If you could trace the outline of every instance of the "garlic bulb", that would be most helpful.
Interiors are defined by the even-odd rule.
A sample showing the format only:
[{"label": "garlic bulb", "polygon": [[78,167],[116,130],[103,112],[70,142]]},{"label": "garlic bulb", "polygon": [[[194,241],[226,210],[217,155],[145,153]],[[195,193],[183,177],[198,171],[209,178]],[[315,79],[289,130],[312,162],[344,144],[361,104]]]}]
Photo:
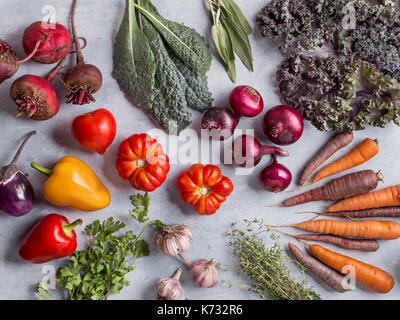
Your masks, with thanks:
[{"label": "garlic bulb", "polygon": [[185,251],[189,249],[192,238],[192,231],[189,227],[184,225],[174,224],[175,225],[167,226],[163,227],[160,231],[156,233],[155,238],[155,247],[161,252],[171,256],[174,256]]},{"label": "garlic bulb", "polygon": [[182,268],[178,268],[175,274],[172,278],[163,278],[157,281],[155,288],[156,290],[157,298],[161,300],[186,300],[186,296],[184,291],[179,281],[180,276],[182,272]]},{"label": "garlic bulb", "polygon": [[207,259],[201,259],[191,264],[190,271],[192,281],[202,288],[210,288],[215,286],[218,282],[219,272],[215,266],[216,260],[212,258],[209,262]]}]

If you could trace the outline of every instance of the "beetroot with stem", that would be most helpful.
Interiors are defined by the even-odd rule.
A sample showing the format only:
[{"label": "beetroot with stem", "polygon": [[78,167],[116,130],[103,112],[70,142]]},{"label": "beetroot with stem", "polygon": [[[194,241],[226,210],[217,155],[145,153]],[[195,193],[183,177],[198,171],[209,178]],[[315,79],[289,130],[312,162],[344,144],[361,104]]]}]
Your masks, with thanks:
[{"label": "beetroot with stem", "polygon": [[14,75],[17,71],[19,67],[18,60],[18,58],[15,52],[10,45],[6,42],[0,39],[0,84],[7,79]]},{"label": "beetroot with stem", "polygon": [[77,64],[66,73],[64,77],[64,83],[66,87],[71,93],[67,96],[67,103],[72,103],[78,105],[88,104],[92,101],[96,101],[92,94],[98,91],[102,85],[102,75],[100,70],[96,66],[89,64],[85,64],[81,46],[77,34],[75,23],[75,16],[77,5],[77,0],[74,0],[71,12],[71,22],[77,58]]},{"label": "beetroot with stem", "polygon": [[18,107],[18,112],[17,117],[19,117],[25,113],[27,117],[36,120],[46,120],[51,118],[56,115],[60,107],[60,103],[55,89],[51,83],[54,78],[63,64],[66,58],[64,58],[50,74],[45,79],[35,75],[25,75],[15,80],[10,89],[10,95],[16,103]]},{"label": "beetroot with stem", "polygon": [[[13,76],[19,69],[19,65],[29,60],[33,56],[34,52],[33,52],[25,58],[23,60],[19,60],[16,53],[8,43],[0,39],[0,85],[4,81]],[[39,44],[35,47],[37,48]]]},{"label": "beetroot with stem", "polygon": [[35,22],[25,29],[23,37],[23,47],[26,54],[37,62],[45,64],[52,64],[61,60],[67,56],[71,47],[71,38],[67,29],[62,25],[58,23],[54,23],[39,21]]},{"label": "beetroot with stem", "polygon": [[260,162],[263,155],[270,154],[282,156],[289,156],[288,152],[278,147],[263,145],[254,137],[250,135],[244,134],[235,139],[232,145],[232,155],[233,163],[239,166],[247,167],[251,167],[255,166]]}]

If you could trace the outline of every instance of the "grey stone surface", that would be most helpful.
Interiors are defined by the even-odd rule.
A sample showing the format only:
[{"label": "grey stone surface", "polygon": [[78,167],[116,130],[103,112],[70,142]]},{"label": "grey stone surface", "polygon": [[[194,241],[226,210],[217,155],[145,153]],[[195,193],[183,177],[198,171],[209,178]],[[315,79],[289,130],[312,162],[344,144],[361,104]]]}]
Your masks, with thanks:
[{"label": "grey stone surface", "polygon": [[[88,0],[80,2],[77,17],[78,33],[88,39],[88,45],[84,52],[87,62],[97,65],[103,71],[104,83],[102,90],[96,94],[97,103],[81,107],[62,103],[60,113],[50,121],[39,122],[15,118],[16,108],[9,96],[9,90],[12,80],[8,80],[0,86],[0,163],[7,163],[26,133],[33,129],[38,130],[38,135],[34,136],[20,159],[19,166],[29,174],[37,195],[37,201],[32,212],[22,218],[14,218],[0,213],[0,299],[35,299],[34,289],[37,282],[43,278],[42,265],[32,265],[21,261],[18,255],[18,247],[22,237],[39,218],[52,212],[63,214],[71,220],[79,217],[83,218],[85,224],[112,216],[123,221],[134,230],[138,228],[127,213],[130,208],[129,196],[135,192],[126,181],[120,179],[114,166],[118,144],[131,134],[146,132],[156,127],[145,113],[134,106],[126,99],[111,75],[113,41],[124,11],[124,0]],[[191,207],[182,203],[176,184],[177,175],[190,165],[180,163],[172,165],[167,181],[159,189],[152,193],[151,217],[169,223],[184,223],[193,228],[194,236],[191,248],[187,253],[188,259],[215,258],[224,266],[233,269],[237,268],[237,262],[232,255],[225,232],[232,222],[240,222],[244,218],[262,218],[270,224],[288,224],[313,217],[309,215],[295,215],[296,210],[321,210],[326,203],[319,203],[304,205],[297,208],[268,208],[264,206],[279,202],[290,195],[286,193],[273,194],[263,190],[258,182],[258,174],[270,161],[266,156],[251,175],[236,175],[232,166],[221,166],[223,173],[231,178],[235,186],[233,194],[214,216],[198,216]],[[89,164],[111,191],[112,199],[110,206],[98,212],[82,213],[68,209],[54,207],[43,198],[41,191],[45,178],[31,169],[28,164],[34,160],[50,168],[60,157],[73,154]],[[52,1],[38,0],[30,1],[14,0],[0,2],[0,11],[3,17],[0,23],[0,37],[12,44],[20,56],[24,56],[21,42],[23,31],[30,23],[41,19],[47,14],[41,10],[47,5],[55,6],[57,20],[67,26],[71,1],[56,0]],[[104,156],[86,151],[76,142],[70,133],[71,122],[78,115],[101,107],[109,109],[115,116],[118,124],[118,131],[115,141]],[[152,241],[153,230],[148,229],[144,236],[150,242],[151,256],[137,260],[136,269],[128,277],[132,283],[117,296],[112,294],[109,299],[155,299],[153,287],[158,278],[172,275],[176,268],[184,265],[176,258],[166,256],[156,251]],[[256,32],[250,37],[255,59],[255,73],[250,73],[238,62],[238,84],[248,84],[258,89],[264,97],[266,110],[279,103],[273,84],[275,70],[281,59],[279,52]],[[397,158],[400,153],[400,145],[397,141],[399,128],[389,124],[385,129],[371,128],[355,134],[354,146],[365,137],[378,138],[381,150],[377,156],[358,169],[382,169],[385,176],[385,187],[399,182],[400,176]],[[204,1],[186,0],[154,0],[155,4],[166,18],[185,23],[204,35],[210,44],[208,16]],[[306,122],[303,138],[287,148],[291,156],[280,161],[290,168],[295,178],[309,157],[321,147],[332,135],[318,131]],[[335,250],[379,267],[391,273],[397,282],[400,277],[400,263],[398,251],[398,240],[381,242],[379,252],[365,253]],[[230,288],[219,284],[211,289],[198,289],[192,284],[187,271],[182,275],[182,283],[189,299],[257,299],[258,295],[237,287]],[[343,294],[337,294],[312,276],[308,275],[309,284],[325,299],[399,299],[398,284],[388,295],[381,295],[370,292],[360,286],[351,292]],[[216,105],[227,105],[228,96],[233,86],[218,61],[214,56],[213,65],[209,74],[209,86],[213,93]],[[237,0],[252,24],[258,11],[267,2],[256,0],[249,1]],[[254,128],[257,137],[264,142],[269,143],[261,131],[261,116],[254,119],[242,119],[238,129]],[[45,75],[52,67],[30,62],[20,68],[17,77],[27,73]],[[236,284],[249,283],[247,277],[236,272],[222,272],[222,278],[231,280]],[[200,113],[193,112],[193,129],[199,133]],[[86,242],[80,228],[78,249],[85,248]],[[56,79],[55,83],[61,99],[65,93],[61,82]],[[295,265],[290,265],[294,273],[301,281],[301,274]],[[52,294],[57,298],[66,297],[58,290]],[[286,250],[287,238],[281,236],[281,244]],[[46,264],[56,267],[62,264],[61,260]],[[189,159],[193,162],[200,162],[193,153]],[[71,65],[75,62],[72,56],[67,65]],[[186,143],[183,135],[180,145]],[[340,152],[334,158],[344,154]]]}]

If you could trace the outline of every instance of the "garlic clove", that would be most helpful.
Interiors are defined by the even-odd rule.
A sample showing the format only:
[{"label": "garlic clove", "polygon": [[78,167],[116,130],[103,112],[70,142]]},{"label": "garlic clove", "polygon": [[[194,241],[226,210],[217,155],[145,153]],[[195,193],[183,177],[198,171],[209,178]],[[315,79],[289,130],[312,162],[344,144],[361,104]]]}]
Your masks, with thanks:
[{"label": "garlic clove", "polygon": [[201,288],[210,288],[215,286],[218,282],[219,276],[219,272],[215,266],[216,260],[214,259],[209,260],[205,259],[201,259],[191,264],[190,273],[192,281],[197,284]]},{"label": "garlic clove", "polygon": [[186,300],[186,296],[184,290],[181,285],[179,279],[182,272],[182,268],[177,268],[175,275],[171,278],[163,278],[157,281],[155,288],[158,299],[163,300]]},{"label": "garlic clove", "polygon": [[154,241],[155,242],[155,246],[159,251],[163,253],[171,256],[175,256],[179,253],[187,251],[190,247],[191,242],[192,238],[192,231],[189,227],[184,225],[174,224],[175,225],[167,226],[163,227],[160,231],[156,233]]}]

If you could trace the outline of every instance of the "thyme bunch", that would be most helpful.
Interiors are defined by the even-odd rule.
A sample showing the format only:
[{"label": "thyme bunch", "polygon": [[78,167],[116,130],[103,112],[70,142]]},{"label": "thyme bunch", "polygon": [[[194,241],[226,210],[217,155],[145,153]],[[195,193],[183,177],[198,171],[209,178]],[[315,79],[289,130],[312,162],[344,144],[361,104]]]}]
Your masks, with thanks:
[{"label": "thyme bunch", "polygon": [[233,248],[233,253],[239,260],[240,269],[250,277],[254,284],[250,289],[258,293],[263,299],[267,293],[271,298],[278,300],[321,300],[320,296],[308,287],[306,278],[304,272],[302,282],[297,282],[293,277],[288,267],[288,263],[292,261],[296,263],[285,254],[279,244],[278,239],[272,232],[270,236],[274,243],[270,248],[265,245],[264,241],[254,229],[255,224],[258,228],[270,232],[263,227],[263,221],[255,219],[251,221],[245,219],[248,228],[245,231],[238,229],[237,224],[233,222],[231,230],[226,232],[226,235],[230,237],[229,245]]}]

